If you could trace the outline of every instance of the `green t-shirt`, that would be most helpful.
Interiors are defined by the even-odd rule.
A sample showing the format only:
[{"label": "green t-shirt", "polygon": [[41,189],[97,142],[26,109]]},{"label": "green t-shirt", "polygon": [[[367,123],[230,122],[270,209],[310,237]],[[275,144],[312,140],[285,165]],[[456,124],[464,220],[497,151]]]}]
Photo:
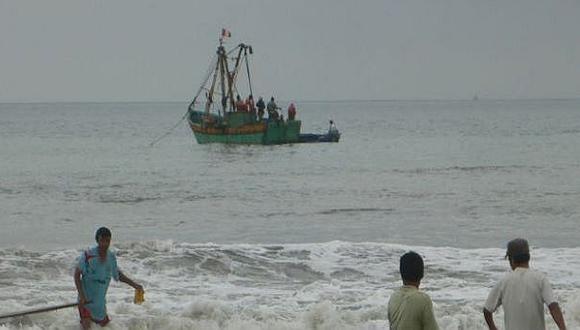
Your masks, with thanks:
[{"label": "green t-shirt", "polygon": [[437,330],[439,329],[433,313],[433,308],[431,299],[426,293],[419,291],[415,286],[404,286],[391,295],[388,305],[388,316],[391,330]]}]

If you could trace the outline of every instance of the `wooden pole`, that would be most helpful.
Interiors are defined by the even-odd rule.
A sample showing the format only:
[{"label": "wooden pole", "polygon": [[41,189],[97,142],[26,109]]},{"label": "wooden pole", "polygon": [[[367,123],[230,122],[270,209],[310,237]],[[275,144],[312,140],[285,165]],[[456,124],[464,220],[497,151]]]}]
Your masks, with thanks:
[{"label": "wooden pole", "polygon": [[2,315],[0,315],[0,319],[15,317],[27,315],[32,314],[45,312],[72,307],[78,306],[78,302],[66,304],[61,305],[53,306],[37,309],[36,309],[14,313]]},{"label": "wooden pole", "polygon": [[253,97],[253,92],[252,88],[250,71],[249,66],[247,52],[247,48],[245,48],[244,52],[244,56],[247,72],[249,89],[250,91],[250,93]]}]

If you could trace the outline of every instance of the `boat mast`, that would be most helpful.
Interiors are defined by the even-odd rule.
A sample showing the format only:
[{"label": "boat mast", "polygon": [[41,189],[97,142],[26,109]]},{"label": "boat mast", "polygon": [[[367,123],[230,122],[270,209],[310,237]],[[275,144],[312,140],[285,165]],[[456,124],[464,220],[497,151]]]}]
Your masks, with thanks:
[{"label": "boat mast", "polygon": [[[220,45],[217,52],[218,56],[218,62],[216,68],[216,76],[218,68],[220,72],[220,85],[222,93],[222,102],[221,102],[224,113],[227,111],[229,101],[231,111],[235,108],[235,101],[233,93],[235,88],[235,82],[236,76],[241,64],[242,54],[244,55],[248,78],[250,93],[253,95],[248,59],[247,60],[248,48],[251,55],[253,52],[251,46],[243,44],[238,45],[238,53],[234,64],[233,71],[230,72],[228,62],[227,54],[222,42],[220,39]],[[213,92],[213,83],[211,89]],[[227,80],[227,86],[226,83],[226,78]]]},{"label": "boat mast", "polygon": [[213,96],[215,88],[215,84],[217,79],[217,75],[219,70],[219,60],[218,60],[215,67],[212,81],[211,86],[208,92],[208,95],[206,103],[205,114],[209,114],[210,109],[211,105],[213,102]]},{"label": "boat mast", "polygon": [[248,60],[247,51],[249,49],[250,54],[253,54],[253,50],[251,46],[247,46],[244,51],[244,56],[246,67],[248,79],[248,83],[250,91],[250,95],[253,95],[250,72]]},{"label": "boat mast", "polygon": [[225,50],[222,44],[222,42],[220,39],[220,45],[217,52],[218,56],[218,63],[220,74],[220,84],[222,97],[221,102],[224,114],[227,112],[227,99],[225,87],[225,71],[224,66]]},{"label": "boat mast", "polygon": [[230,108],[232,112],[235,108],[235,103],[233,95],[233,87],[235,70],[234,72],[230,72],[229,70],[229,66],[227,60],[227,56],[228,55],[224,54],[223,59],[223,66],[225,69],[225,74],[228,80],[227,79],[228,86],[227,84],[228,92],[227,96],[230,103]]}]

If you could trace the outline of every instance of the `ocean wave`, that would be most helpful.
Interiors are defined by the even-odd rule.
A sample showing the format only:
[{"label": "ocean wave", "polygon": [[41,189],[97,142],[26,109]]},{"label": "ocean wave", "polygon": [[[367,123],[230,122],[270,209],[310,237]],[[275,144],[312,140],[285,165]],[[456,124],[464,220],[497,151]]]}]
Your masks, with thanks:
[{"label": "ocean wave", "polygon": [[319,212],[315,212],[318,214],[329,215],[344,213],[355,213],[370,212],[374,212],[389,213],[394,211],[394,209],[392,208],[337,208],[333,209],[325,210]]},{"label": "ocean wave", "polygon": [[[107,328],[111,329],[146,330],[150,329],[251,330],[375,330],[388,328],[386,301],[375,307],[362,310],[342,310],[330,301],[324,301],[311,305],[304,311],[294,314],[272,306],[240,308],[233,307],[223,302],[198,299],[182,306],[171,312],[167,310],[167,306],[159,306],[155,303],[147,302],[140,306],[132,305],[128,302],[116,303],[109,303],[112,321]],[[78,329],[77,311],[70,309],[49,313],[11,319],[0,324],[0,329],[5,330],[22,329],[26,330],[49,329]],[[468,305],[457,306],[454,313],[446,306],[435,303],[434,306],[436,318],[442,330],[483,330],[487,328],[483,319],[480,306]],[[565,317],[569,329],[578,329],[580,313],[572,307],[578,307],[579,300],[575,300],[569,305],[570,311]],[[558,329],[550,319],[546,323],[548,330]],[[499,312],[496,316],[496,321],[502,323],[503,314]]]},{"label": "ocean wave", "polygon": [[[196,244],[166,240],[115,243],[119,265],[124,272],[144,285],[146,292],[146,303],[140,306],[131,304],[132,292],[124,284],[112,283],[109,293],[109,308],[113,321],[110,327],[115,329],[383,329],[387,327],[386,305],[391,293],[401,285],[398,270],[399,256],[406,251],[413,250],[424,256],[426,268],[422,289],[433,298],[437,319],[442,329],[485,329],[480,307],[492,285],[509,270],[501,248],[467,249],[445,247],[411,246],[376,242],[358,243],[339,241],[305,244]],[[72,274],[72,268],[81,252],[80,248],[35,252],[22,249],[0,249],[0,314],[70,301],[76,298]],[[532,248],[533,267],[547,273],[564,310],[571,329],[580,327],[580,281],[577,275],[580,270],[580,248],[562,248],[554,249]],[[0,322],[0,329],[70,329],[77,326],[77,316],[73,309]]]},{"label": "ocean wave", "polygon": [[106,195],[100,195],[98,198],[98,202],[103,203],[109,203],[130,204],[136,204],[149,201],[153,201],[161,199],[159,196],[138,196],[131,194],[110,194]]},{"label": "ocean wave", "polygon": [[444,174],[456,172],[463,173],[486,172],[512,172],[522,170],[538,170],[542,168],[536,166],[512,165],[480,165],[478,166],[462,166],[440,167],[423,168],[407,169],[395,169],[391,172],[402,174],[413,174],[417,175],[430,174]]}]

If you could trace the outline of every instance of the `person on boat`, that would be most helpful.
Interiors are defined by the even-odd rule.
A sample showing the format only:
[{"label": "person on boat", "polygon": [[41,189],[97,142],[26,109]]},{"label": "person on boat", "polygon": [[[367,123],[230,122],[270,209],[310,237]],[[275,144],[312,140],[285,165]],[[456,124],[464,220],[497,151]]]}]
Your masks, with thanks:
[{"label": "person on boat", "polygon": [[264,113],[264,109],[266,108],[266,106],[262,97],[259,97],[259,99],[257,103],[256,102],[256,106],[258,110],[258,120],[261,121],[262,121],[265,111]]},{"label": "person on boat", "polygon": [[269,117],[269,119],[277,120],[279,117],[279,113],[278,115],[277,109],[280,109],[275,102],[274,97],[271,97],[271,98],[267,105],[267,109]]},{"label": "person on boat", "polygon": [[248,108],[250,112],[256,112],[254,99],[252,94],[250,94],[246,100],[246,103]]},{"label": "person on boat", "polygon": [[250,94],[246,100],[246,104],[247,110],[248,111],[253,114],[254,119],[256,115],[256,108],[254,100],[252,94]]},{"label": "person on boat", "polygon": [[329,127],[328,134],[331,135],[336,135],[338,133],[338,129],[337,129],[335,124],[332,119],[331,121],[330,119],[329,123]]},{"label": "person on boat", "polygon": [[294,120],[296,115],[296,108],[294,104],[295,103],[290,103],[290,104],[287,111],[288,113],[288,120]]},{"label": "person on boat", "polygon": [[210,109],[213,102],[213,98],[212,95],[206,92],[206,98],[207,100],[205,106],[205,111],[208,112],[209,112]]},{"label": "person on boat", "polygon": [[512,272],[507,274],[497,283],[489,294],[483,310],[484,318],[490,330],[497,330],[493,318],[493,314],[499,306],[503,305],[505,329],[545,330],[544,305],[546,305],[559,330],[565,330],[566,327],[562,312],[553,294],[551,286],[545,274],[536,271],[529,268],[530,255],[528,241],[520,238],[510,241],[507,245],[506,257],[509,261]]},{"label": "person on boat", "polygon": [[429,296],[424,292],[419,290],[420,283],[424,274],[424,263],[422,257],[417,253],[410,251],[401,256],[399,269],[403,283],[403,286],[392,294],[388,303],[388,318],[390,325],[390,329],[397,330],[438,330],[439,328],[433,313],[433,305]]},{"label": "person on boat", "polygon": [[246,112],[247,107],[246,102],[244,102],[241,98],[239,94],[238,94],[236,98],[236,110],[239,112]]},{"label": "person on boat", "polygon": [[127,277],[118,269],[117,264],[116,255],[109,249],[112,233],[107,227],[100,227],[95,234],[97,245],[83,252],[80,257],[74,273],[74,279],[76,288],[78,292],[78,307],[80,315],[80,321],[83,329],[90,329],[92,322],[104,326],[110,322],[110,318],[107,314],[106,305],[106,294],[111,278],[126,283],[134,288],[143,294],[143,287]]}]

